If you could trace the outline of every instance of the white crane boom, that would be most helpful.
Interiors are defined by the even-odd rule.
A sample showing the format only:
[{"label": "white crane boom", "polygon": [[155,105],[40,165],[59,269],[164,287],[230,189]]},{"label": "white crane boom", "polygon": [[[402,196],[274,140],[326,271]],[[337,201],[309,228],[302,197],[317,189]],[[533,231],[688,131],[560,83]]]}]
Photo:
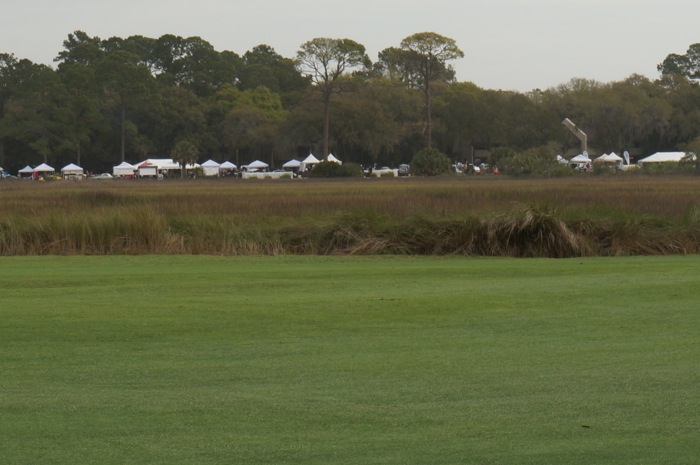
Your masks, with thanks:
[{"label": "white crane boom", "polygon": [[587,135],[580,129],[569,119],[565,118],[561,123],[568,128],[581,142],[582,152],[587,152]]}]

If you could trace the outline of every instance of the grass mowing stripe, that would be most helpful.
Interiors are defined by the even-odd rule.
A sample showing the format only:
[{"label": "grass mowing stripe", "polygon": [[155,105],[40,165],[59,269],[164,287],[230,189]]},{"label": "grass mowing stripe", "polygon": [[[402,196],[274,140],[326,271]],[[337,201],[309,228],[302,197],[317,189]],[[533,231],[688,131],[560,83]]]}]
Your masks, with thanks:
[{"label": "grass mowing stripe", "polygon": [[146,257],[37,257],[0,259],[0,430],[2,463],[136,463],[325,463],[634,464],[692,463],[700,453],[696,442],[700,404],[698,296],[700,257],[531,260],[400,257]]}]

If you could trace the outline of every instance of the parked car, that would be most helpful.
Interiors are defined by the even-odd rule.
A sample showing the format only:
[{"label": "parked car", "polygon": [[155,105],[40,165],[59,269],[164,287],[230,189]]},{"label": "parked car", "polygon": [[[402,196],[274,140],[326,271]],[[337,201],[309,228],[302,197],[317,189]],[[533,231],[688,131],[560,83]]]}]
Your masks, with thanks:
[{"label": "parked car", "polygon": [[17,176],[11,175],[11,174],[1,170],[0,175],[3,178],[1,179],[8,180],[17,179]]},{"label": "parked car", "polygon": [[113,176],[111,174],[107,173],[102,173],[91,176],[91,179],[100,180],[109,180],[113,179]]}]

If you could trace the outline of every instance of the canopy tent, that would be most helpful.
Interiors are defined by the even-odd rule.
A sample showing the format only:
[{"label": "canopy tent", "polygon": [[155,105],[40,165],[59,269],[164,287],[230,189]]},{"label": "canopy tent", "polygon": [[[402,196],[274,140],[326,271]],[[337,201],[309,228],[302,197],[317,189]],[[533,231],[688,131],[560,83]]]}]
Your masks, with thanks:
[{"label": "canopy tent", "polygon": [[319,160],[311,154],[305,158],[301,163],[307,165],[311,165],[320,163],[320,160]]},{"label": "canopy tent", "polygon": [[203,170],[204,176],[219,176],[220,169],[221,165],[218,163],[210,159],[200,165]]},{"label": "canopy tent", "polygon": [[28,165],[18,171],[19,178],[20,177],[30,177],[33,173],[33,168],[30,166]]},{"label": "canopy tent", "polygon": [[132,165],[127,162],[123,162],[118,165],[113,167],[113,176],[118,177],[133,176],[137,170],[136,166]]},{"label": "canopy tent", "polygon": [[233,170],[237,169],[237,166],[234,164],[228,161],[224,161],[220,166],[220,170]]},{"label": "canopy tent", "polygon": [[282,165],[283,168],[293,169],[298,168],[300,167],[301,163],[299,160],[293,159],[287,162]]},{"label": "canopy tent", "polygon": [[591,159],[584,153],[585,154],[580,154],[574,157],[570,160],[570,163],[575,164],[581,164],[590,163]]},{"label": "canopy tent", "polygon": [[320,160],[319,160],[311,154],[310,155],[306,157],[303,161],[301,161],[299,168],[299,172],[302,173],[306,171],[311,169],[316,164],[320,163]]},{"label": "canopy tent", "polygon": [[84,174],[83,168],[72,163],[71,163],[61,168],[61,174],[64,179],[82,179]]},{"label": "canopy tent", "polygon": [[604,154],[594,159],[594,162],[601,163],[618,163],[622,161],[624,159],[613,152],[609,154]]},{"label": "canopy tent", "polygon": [[247,165],[244,167],[248,170],[256,170],[268,168],[269,166],[268,164],[263,162],[259,160],[255,160],[255,161]]},{"label": "canopy tent", "polygon": [[44,173],[55,172],[55,169],[49,165],[45,163],[43,163],[33,169],[33,172]]},{"label": "canopy tent", "polygon": [[327,160],[327,161],[332,162],[339,163],[337,164],[341,164],[343,163],[332,154],[329,154]]},{"label": "canopy tent", "polygon": [[[156,167],[158,171],[167,170],[177,170],[182,168],[179,163],[170,158],[166,159],[148,159],[141,162],[135,166],[140,167],[145,164],[150,165]],[[187,164],[186,167],[187,170],[197,168],[201,165],[196,164]]]},{"label": "canopy tent", "polygon": [[[686,152],[658,152],[654,154],[642,159],[638,160],[637,164],[642,165],[645,163],[651,163],[674,162],[679,162],[686,156]],[[691,155],[692,160],[695,160],[695,155]]]}]

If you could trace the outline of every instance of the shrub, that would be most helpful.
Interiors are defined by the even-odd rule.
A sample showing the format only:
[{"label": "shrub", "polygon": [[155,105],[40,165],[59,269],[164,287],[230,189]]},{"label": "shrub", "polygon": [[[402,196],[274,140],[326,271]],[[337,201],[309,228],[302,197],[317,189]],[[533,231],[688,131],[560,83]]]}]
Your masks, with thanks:
[{"label": "shrub", "polygon": [[348,177],[362,177],[362,172],[361,168],[359,165],[352,163],[341,164],[333,162],[325,162],[318,163],[313,169],[310,174],[311,177],[316,178]]},{"label": "shrub", "polygon": [[505,172],[510,175],[519,176],[545,177],[547,178],[569,176],[573,174],[572,168],[567,165],[560,164],[556,159],[555,155],[558,147],[554,144],[547,144],[549,145],[529,149],[520,153],[516,153],[507,161],[507,168],[503,166]]},{"label": "shrub", "polygon": [[443,153],[436,149],[429,148],[419,151],[412,159],[411,164],[414,174],[421,176],[434,176],[449,173],[451,164],[449,158]]}]

